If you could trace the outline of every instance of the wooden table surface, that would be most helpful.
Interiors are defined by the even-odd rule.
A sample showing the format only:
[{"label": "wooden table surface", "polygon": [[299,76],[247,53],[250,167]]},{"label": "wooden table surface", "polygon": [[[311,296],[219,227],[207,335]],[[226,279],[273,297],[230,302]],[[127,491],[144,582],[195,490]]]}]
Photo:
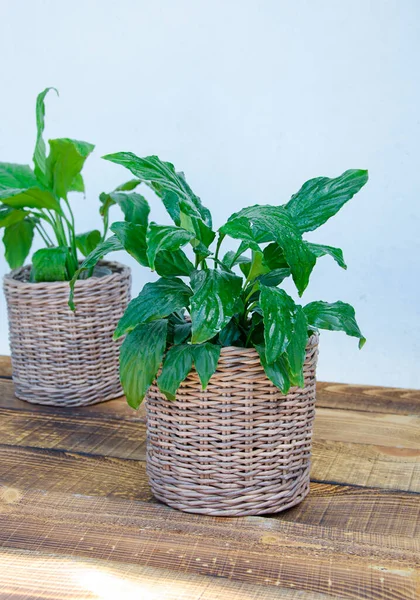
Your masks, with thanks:
[{"label": "wooden table surface", "polygon": [[310,494],[298,507],[271,517],[222,518],[199,516],[178,512],[154,500],[146,482],[144,413],[135,413],[120,399],[86,408],[64,409],[32,405],[15,399],[8,357],[0,358],[0,599],[8,599],[195,600],[269,600],[278,598],[308,600],[359,598],[420,600],[419,548],[420,544],[420,391],[319,383]]}]

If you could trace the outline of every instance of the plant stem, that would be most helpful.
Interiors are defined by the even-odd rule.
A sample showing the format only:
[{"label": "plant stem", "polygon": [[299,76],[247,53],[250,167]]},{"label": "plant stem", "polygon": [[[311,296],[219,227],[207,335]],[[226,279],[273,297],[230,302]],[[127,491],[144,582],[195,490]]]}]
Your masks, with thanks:
[{"label": "plant stem", "polygon": [[[215,256],[215,260],[218,261],[219,253],[221,245],[225,236],[225,234],[219,233],[216,247]],[[218,262],[214,263],[218,266]]]}]

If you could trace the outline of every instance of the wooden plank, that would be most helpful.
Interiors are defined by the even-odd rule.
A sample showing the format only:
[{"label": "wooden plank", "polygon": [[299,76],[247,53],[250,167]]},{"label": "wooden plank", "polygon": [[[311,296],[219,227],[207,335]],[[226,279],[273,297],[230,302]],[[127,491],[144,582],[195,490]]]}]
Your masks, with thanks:
[{"label": "wooden plank", "polygon": [[377,445],[402,448],[420,449],[420,417],[413,416],[377,413],[368,413],[360,411],[319,408],[316,412],[314,435],[314,439],[333,440],[346,442]]},{"label": "wooden plank", "polygon": [[10,378],[12,374],[12,370],[10,358],[11,357],[7,356],[0,355],[0,377],[8,377]]},{"label": "wooden plank", "polygon": [[0,597],[10,600],[105,600],[119,600],[136,598],[141,600],[277,600],[281,597],[287,600],[340,600],[339,596],[333,596],[284,588],[263,586],[225,579],[133,564],[126,564],[113,561],[106,561],[34,552],[9,550],[0,552]]},{"label": "wooden plank", "polygon": [[[38,490],[44,494],[60,492],[69,496],[76,494],[90,497],[103,496],[150,502],[154,502],[147,480],[145,463],[133,460],[121,460],[116,458],[82,455],[48,450],[34,450],[0,446],[0,454],[3,508],[17,499],[24,493],[31,490]],[[420,536],[420,501],[418,495],[407,493],[312,482],[310,494],[301,505],[277,516],[277,519],[328,527],[344,528],[353,531],[402,535],[408,537]]]},{"label": "wooden plank", "polygon": [[3,547],[82,557],[155,567],[201,575],[221,577],[250,584],[276,586],[354,598],[389,598],[388,592],[391,588],[394,599],[416,599],[416,587],[419,582],[416,568],[420,547],[419,539],[349,532],[331,528],[297,524],[259,517],[237,518],[216,518],[192,515],[173,510],[163,505],[106,498],[90,498],[30,491],[5,506],[7,510],[0,514],[0,537]]},{"label": "wooden plank", "polygon": [[388,388],[376,386],[343,384],[337,383],[317,382],[317,406],[321,407],[372,412],[392,413],[403,414],[420,414],[420,390],[405,389],[399,388]]}]

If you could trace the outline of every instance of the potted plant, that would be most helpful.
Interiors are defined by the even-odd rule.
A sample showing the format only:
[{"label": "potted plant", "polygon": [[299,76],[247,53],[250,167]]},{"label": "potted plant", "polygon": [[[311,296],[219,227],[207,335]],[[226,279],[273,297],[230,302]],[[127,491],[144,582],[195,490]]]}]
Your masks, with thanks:
[{"label": "potted plant", "polygon": [[[117,153],[103,158],[128,168],[136,178],[151,187],[162,200],[175,225],[160,225],[148,221],[148,209],[138,224],[116,223],[111,227],[114,234],[81,267],[90,268],[102,252],[123,247],[142,265],[155,270],[161,278],[145,285],[139,296],[131,301],[113,336],[126,336],[120,352],[120,377],[129,404],[136,409],[147,394],[147,470],[153,494],[168,505],[185,511],[217,515],[253,515],[280,511],[299,503],[308,492],[319,329],[340,330],[359,339],[360,348],[365,341],[355,319],[354,308],[342,302],[313,302],[302,306],[279,287],[286,278],[291,277],[301,297],[318,258],[329,254],[341,268],[346,268],[341,249],[305,241],[302,235],[324,224],[368,181],[367,171],[352,169],[333,179],[323,177],[310,180],[283,206],[253,205],[233,214],[215,234],[210,213],[186,182],[184,175],[155,156],[140,158],[130,153]],[[221,246],[226,236],[239,241],[238,249],[221,254]],[[191,246],[193,263],[183,249]]]},{"label": "potted plant", "polygon": [[[84,192],[84,184],[81,172],[86,159],[95,147],[91,143],[65,138],[49,140],[48,156],[43,138],[45,110],[44,101],[50,87],[37,96],[36,107],[37,138],[33,157],[34,168],[21,164],[0,163],[0,228],[4,229],[3,239],[6,259],[12,271],[4,277],[4,290],[7,302],[13,374],[16,396],[30,402],[68,406],[94,403],[121,395],[118,368],[119,343],[112,340],[112,332],[128,303],[130,294],[130,270],[119,263],[103,263],[87,273],[85,278],[76,284],[78,310],[76,315],[67,306],[69,282],[79,267],[79,255],[86,256],[98,245],[106,234],[107,219],[104,214],[104,233],[97,230],[77,234],[71,204],[68,196],[70,192]],[[35,234],[39,236],[45,246],[33,254],[32,265],[22,267],[30,252]]]}]

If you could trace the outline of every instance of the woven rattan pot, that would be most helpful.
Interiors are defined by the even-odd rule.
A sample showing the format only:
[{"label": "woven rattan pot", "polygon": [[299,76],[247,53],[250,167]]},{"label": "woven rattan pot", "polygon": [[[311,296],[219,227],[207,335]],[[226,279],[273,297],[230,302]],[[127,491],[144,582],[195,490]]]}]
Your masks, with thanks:
[{"label": "woven rattan pot", "polygon": [[168,402],[155,385],[150,388],[147,399],[147,471],[153,495],[168,505],[186,512],[225,516],[254,515],[278,512],[298,504],[308,493],[315,396],[315,374],[318,350],[318,336],[309,338],[304,369],[305,389],[294,388],[285,396],[267,379],[256,350],[232,347],[222,348],[217,370],[203,392],[197,374],[193,370],[177,392],[177,401]]},{"label": "woven rattan pot", "polygon": [[7,302],[13,376],[16,394],[20,399],[35,403],[69,407],[96,403],[117,397],[122,394],[119,378],[118,365],[120,343],[112,340],[113,332],[130,299],[131,276],[129,268],[118,263],[105,261],[99,264],[108,267],[112,274],[77,281],[75,288],[76,314],[68,308],[69,282],[29,283],[30,265],[12,272],[4,277],[4,290]]}]

